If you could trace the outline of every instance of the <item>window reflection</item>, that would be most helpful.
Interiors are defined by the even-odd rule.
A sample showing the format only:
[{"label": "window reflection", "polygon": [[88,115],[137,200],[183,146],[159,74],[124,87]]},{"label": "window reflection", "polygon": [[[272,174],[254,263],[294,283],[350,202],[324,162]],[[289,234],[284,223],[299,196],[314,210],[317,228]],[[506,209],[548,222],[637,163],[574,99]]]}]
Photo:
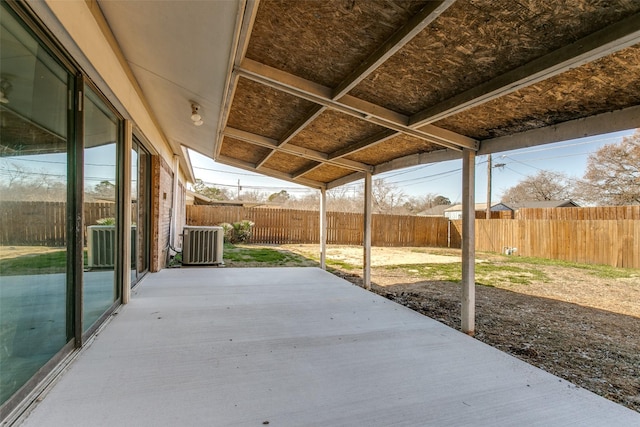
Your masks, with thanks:
[{"label": "window reflection", "polygon": [[69,338],[67,334],[67,250],[66,220],[67,216],[67,88],[72,78],[39,44],[21,25],[6,8],[0,3],[0,154],[0,405],[4,402],[24,384],[65,345]]},{"label": "window reflection", "polygon": [[91,89],[85,88],[84,108],[85,120],[84,175],[84,225],[86,252],[83,280],[83,324],[85,332],[109,308],[118,297],[115,278],[116,238],[116,202],[117,198],[116,177],[116,168],[118,128],[117,118]]}]

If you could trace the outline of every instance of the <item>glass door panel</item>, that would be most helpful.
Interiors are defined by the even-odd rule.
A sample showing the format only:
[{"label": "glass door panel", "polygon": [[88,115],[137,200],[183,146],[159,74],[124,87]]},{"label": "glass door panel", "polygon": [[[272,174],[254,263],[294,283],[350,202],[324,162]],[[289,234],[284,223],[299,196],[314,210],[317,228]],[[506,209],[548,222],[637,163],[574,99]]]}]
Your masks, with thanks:
[{"label": "glass door panel", "polygon": [[84,105],[84,211],[85,255],[83,281],[83,330],[87,331],[118,298],[115,274],[115,268],[117,249],[116,229],[117,195],[117,163],[118,120],[96,93],[85,86]]},{"label": "glass door panel", "polygon": [[150,219],[149,215],[150,209],[150,165],[151,157],[148,151],[134,138],[132,152],[132,188],[131,192],[132,204],[131,210],[132,220],[132,244],[131,251],[132,255],[131,282],[133,286],[149,269],[149,241]]},{"label": "glass door panel", "polygon": [[67,334],[67,318],[71,309],[67,302],[67,235],[66,231],[68,182],[67,176],[68,124],[68,90],[72,87],[73,77],[48,54],[39,43],[15,18],[3,2],[0,6],[0,214],[1,221],[0,230],[0,405],[4,403],[71,339]]}]

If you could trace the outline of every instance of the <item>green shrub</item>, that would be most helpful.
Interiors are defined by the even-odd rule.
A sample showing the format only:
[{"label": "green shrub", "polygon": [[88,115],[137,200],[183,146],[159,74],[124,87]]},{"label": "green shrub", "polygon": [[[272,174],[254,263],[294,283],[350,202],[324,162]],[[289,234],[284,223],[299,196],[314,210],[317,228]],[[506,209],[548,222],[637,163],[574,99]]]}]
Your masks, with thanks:
[{"label": "green shrub", "polygon": [[223,228],[224,242],[227,243],[232,243],[234,231],[234,228],[232,224],[228,223],[222,223],[218,225]]},{"label": "green shrub", "polygon": [[249,220],[241,220],[243,221],[236,222],[232,224],[226,223],[219,224],[219,226],[223,228],[224,236],[224,241],[227,243],[245,243],[249,241],[252,235],[253,228],[255,224]]},{"label": "green shrub", "polygon": [[248,220],[243,220],[233,224],[234,234],[235,243],[245,243],[251,239],[252,233],[254,224],[255,225],[252,221]]},{"label": "green shrub", "polygon": [[114,217],[108,217],[104,218],[101,218],[97,220],[96,219],[96,224],[99,225],[115,225],[116,223],[116,221]]}]

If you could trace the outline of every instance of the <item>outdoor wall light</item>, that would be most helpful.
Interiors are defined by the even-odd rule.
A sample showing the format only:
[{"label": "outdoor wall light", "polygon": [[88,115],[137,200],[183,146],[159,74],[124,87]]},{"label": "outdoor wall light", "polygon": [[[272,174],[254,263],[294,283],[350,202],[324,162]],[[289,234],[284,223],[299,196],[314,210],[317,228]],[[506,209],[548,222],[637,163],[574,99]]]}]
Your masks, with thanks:
[{"label": "outdoor wall light", "polygon": [[192,102],[191,106],[192,110],[191,121],[192,119],[194,125],[196,126],[200,126],[204,123],[200,114],[199,113],[200,106],[196,103]]},{"label": "outdoor wall light", "polygon": [[0,82],[0,103],[6,104],[9,103],[8,94],[10,91],[12,87],[11,83],[7,80],[5,79],[1,79]]}]

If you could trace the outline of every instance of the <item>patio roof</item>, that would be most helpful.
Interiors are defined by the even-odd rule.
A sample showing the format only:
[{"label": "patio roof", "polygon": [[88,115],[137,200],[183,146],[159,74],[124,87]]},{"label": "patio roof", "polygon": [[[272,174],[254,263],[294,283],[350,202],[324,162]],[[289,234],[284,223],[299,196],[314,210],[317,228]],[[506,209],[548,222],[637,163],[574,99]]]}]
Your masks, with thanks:
[{"label": "patio roof", "polygon": [[24,422],[23,426],[118,425],[145,426],[204,425],[344,426],[433,425],[505,426],[522,425],[564,426],[639,425],[640,414],[567,382],[404,307],[362,289],[317,268],[232,269],[186,268],[165,270],[144,279],[128,305],[123,306],[89,346],[76,359]]},{"label": "patio roof", "polygon": [[[514,2],[510,0],[406,1],[366,0],[304,2],[293,0],[232,1],[228,2],[154,2],[97,2],[126,60],[169,140],[213,157],[216,161],[317,188],[331,188],[363,177],[367,171],[374,174],[411,165],[460,158],[462,149],[482,154],[637,127],[640,114],[640,2],[605,2],[589,0]],[[200,104],[205,124],[195,128],[189,119],[191,100]]]}]

